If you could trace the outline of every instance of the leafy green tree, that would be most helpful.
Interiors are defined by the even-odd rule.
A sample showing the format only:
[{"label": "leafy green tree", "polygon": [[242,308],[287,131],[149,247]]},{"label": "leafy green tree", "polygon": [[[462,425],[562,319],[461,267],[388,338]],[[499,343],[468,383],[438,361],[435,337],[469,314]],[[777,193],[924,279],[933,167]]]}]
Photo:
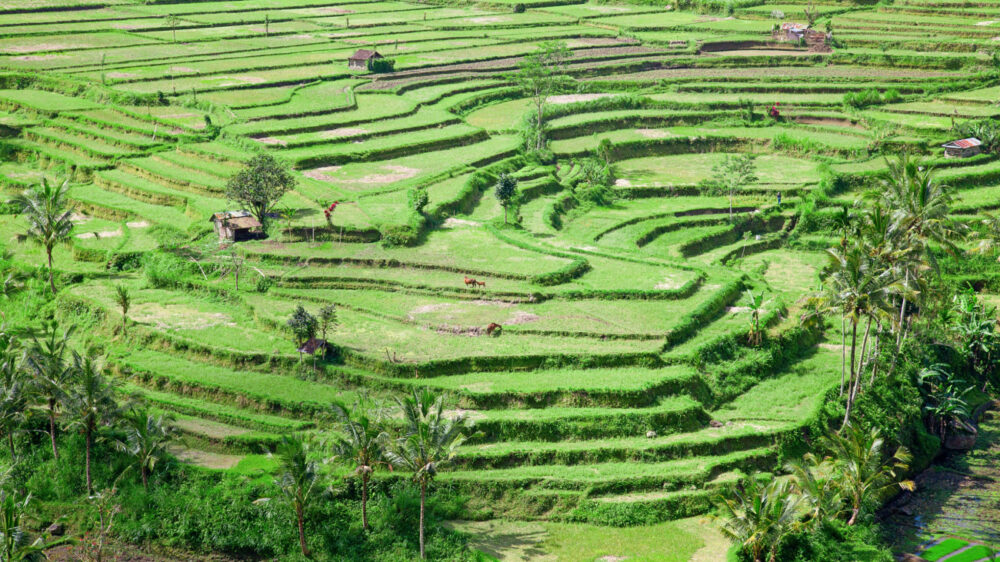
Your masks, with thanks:
[{"label": "leafy green tree", "polygon": [[44,552],[50,549],[71,542],[73,538],[67,537],[53,541],[48,541],[43,537],[39,537],[32,542],[24,521],[31,499],[31,495],[20,497],[5,490],[0,490],[0,559],[4,562],[40,562],[48,559]]},{"label": "leafy green tree", "polygon": [[416,213],[421,214],[423,213],[424,209],[429,201],[429,196],[426,189],[420,188],[413,188],[408,191],[408,203],[411,209],[413,209]]},{"label": "leafy green tree", "polygon": [[53,296],[56,292],[54,281],[52,253],[55,247],[70,240],[73,227],[71,216],[73,210],[68,198],[69,180],[65,180],[60,186],[50,185],[47,180],[43,179],[40,186],[26,191],[12,200],[13,205],[24,215],[28,223],[27,237],[44,247],[47,256],[49,285]]},{"label": "leafy green tree", "polygon": [[414,389],[411,396],[398,401],[406,424],[405,434],[385,453],[392,466],[412,472],[412,477],[420,489],[419,544],[421,558],[425,558],[425,546],[424,542],[426,491],[439,469],[445,467],[453,458],[457,448],[465,441],[468,428],[465,416],[446,417],[444,413],[445,395],[437,396],[428,389],[418,390]]},{"label": "leafy green tree", "polygon": [[133,408],[124,418],[123,437],[115,440],[114,444],[117,449],[133,457],[140,471],[141,478],[144,488],[148,490],[149,484],[148,479],[158,462],[168,458],[168,447],[177,438],[178,430],[172,423],[172,417],[166,414],[154,415],[144,408]]},{"label": "leafy green tree", "polygon": [[763,562],[766,555],[770,561],[774,562],[776,549],[783,537],[799,527],[799,497],[792,493],[787,480],[774,480],[765,485],[753,477],[745,480],[725,494],[715,499],[721,531],[732,542],[740,545],[741,549],[752,557],[755,562]]},{"label": "leafy green tree", "polygon": [[885,442],[876,428],[868,431],[850,425],[841,429],[839,433],[832,433],[822,439],[821,445],[832,453],[832,460],[835,471],[837,484],[850,509],[851,514],[847,525],[854,525],[864,506],[878,493],[889,488],[899,487],[903,489],[914,490],[916,485],[910,480],[898,480],[897,471],[907,471],[910,455],[904,447],[899,447],[887,461],[884,451]]},{"label": "leafy green tree", "polygon": [[538,50],[525,56],[519,63],[518,71],[511,77],[512,81],[524,91],[526,95],[530,96],[535,107],[536,129],[534,143],[534,150],[539,151],[545,147],[544,124],[544,110],[547,98],[555,92],[561,84],[567,81],[564,68],[566,60],[573,55],[564,42],[552,41],[547,41],[539,44]]},{"label": "leafy green tree", "polygon": [[127,317],[131,304],[131,295],[127,288],[123,285],[117,285],[115,288],[115,301],[122,313],[122,334],[125,335],[127,328]]},{"label": "leafy green tree", "polygon": [[336,402],[331,406],[339,422],[339,431],[344,437],[336,437],[333,443],[333,448],[336,458],[355,465],[355,473],[362,481],[362,521],[364,530],[368,530],[367,504],[369,496],[369,481],[376,467],[385,463],[384,453],[389,437],[378,416],[378,410],[366,396],[362,396],[350,410],[340,402]]},{"label": "leafy green tree", "polygon": [[508,221],[508,208],[512,203],[516,195],[518,182],[516,178],[506,173],[501,173],[494,188],[494,193],[498,201],[504,209],[504,219],[506,225]]},{"label": "leafy green tree", "polygon": [[257,218],[266,229],[269,213],[283,196],[296,185],[296,180],[285,163],[279,161],[269,154],[257,154],[248,161],[244,167],[230,178],[226,185],[226,197],[243,205]]},{"label": "leafy green tree", "polygon": [[59,453],[56,438],[56,419],[65,399],[68,386],[72,383],[75,372],[68,358],[69,353],[68,342],[76,327],[72,326],[61,332],[57,321],[53,320],[44,324],[42,332],[34,338],[27,354],[27,365],[32,375],[33,386],[37,394],[46,404],[49,423],[49,433],[54,459],[59,460]]},{"label": "leafy green tree", "polygon": [[322,481],[315,462],[309,459],[310,448],[308,442],[300,435],[283,436],[276,449],[276,455],[279,460],[281,468],[280,477],[274,482],[281,491],[284,499],[291,505],[295,512],[301,552],[306,558],[311,555],[306,539],[304,523],[305,519],[305,511],[322,489]]},{"label": "leafy green tree", "polygon": [[327,340],[327,333],[330,328],[335,328],[338,324],[336,305],[332,304],[328,304],[320,308],[318,321],[320,333],[323,340]]},{"label": "leafy green tree", "polygon": [[91,458],[94,439],[100,425],[113,422],[119,413],[114,384],[104,376],[103,366],[96,358],[89,356],[83,357],[74,353],[74,368],[76,375],[72,384],[68,390],[65,409],[70,419],[69,427],[79,427],[83,431],[85,439],[85,476],[87,492],[91,496],[94,492],[91,470]]},{"label": "leafy green tree", "polygon": [[713,166],[713,176],[703,183],[710,191],[728,194],[729,202],[729,215],[731,220],[733,216],[733,205],[735,193],[743,187],[757,182],[756,155],[747,153],[734,156],[726,154],[722,162]]},{"label": "leafy green tree", "polygon": [[310,339],[315,337],[318,323],[315,317],[309,313],[299,304],[287,322],[287,325],[292,332],[296,340],[296,345],[300,346]]}]

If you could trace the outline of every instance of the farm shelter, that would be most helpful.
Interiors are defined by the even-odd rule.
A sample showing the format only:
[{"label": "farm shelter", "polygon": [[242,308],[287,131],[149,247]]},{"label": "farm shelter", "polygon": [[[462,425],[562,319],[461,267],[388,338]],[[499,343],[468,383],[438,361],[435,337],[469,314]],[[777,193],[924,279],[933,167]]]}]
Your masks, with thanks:
[{"label": "farm shelter", "polygon": [[328,344],[325,339],[317,338],[310,338],[296,350],[301,354],[318,355],[322,357],[326,355],[328,348]]},{"label": "farm shelter", "polygon": [[362,49],[358,49],[348,60],[348,68],[366,70],[370,61],[383,58],[381,54],[374,50]]},{"label": "farm shelter", "polygon": [[261,237],[263,234],[261,223],[247,211],[242,210],[238,211],[232,211],[215,213],[210,220],[214,223],[216,233],[218,234],[220,240],[237,241],[252,239]]},{"label": "farm shelter", "polygon": [[790,22],[786,22],[781,24],[779,28],[773,33],[773,37],[775,40],[786,41],[797,41],[804,38],[809,27],[807,24]]},{"label": "farm shelter", "polygon": [[945,150],[945,157],[952,158],[966,158],[981,154],[981,141],[976,138],[966,138],[968,139],[955,140],[942,145]]}]

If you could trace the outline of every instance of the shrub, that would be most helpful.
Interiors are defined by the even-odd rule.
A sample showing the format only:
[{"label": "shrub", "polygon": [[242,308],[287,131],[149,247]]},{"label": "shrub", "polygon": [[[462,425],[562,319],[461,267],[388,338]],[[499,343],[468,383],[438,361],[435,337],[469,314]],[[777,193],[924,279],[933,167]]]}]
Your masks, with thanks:
[{"label": "shrub", "polygon": [[379,59],[370,59],[368,63],[368,70],[374,73],[389,73],[394,72],[394,67],[395,63],[394,59],[384,58]]},{"label": "shrub", "polygon": [[514,5],[513,9],[514,13],[524,13],[526,9],[525,5],[522,3],[518,3]]}]

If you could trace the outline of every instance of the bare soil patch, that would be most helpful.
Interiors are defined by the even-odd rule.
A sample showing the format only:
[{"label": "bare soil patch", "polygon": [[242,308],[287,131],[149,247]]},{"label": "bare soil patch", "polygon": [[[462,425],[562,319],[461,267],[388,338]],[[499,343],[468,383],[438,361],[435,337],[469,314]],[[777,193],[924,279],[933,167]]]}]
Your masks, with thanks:
[{"label": "bare soil patch", "polygon": [[266,145],[287,146],[287,141],[279,139],[272,137],[257,137],[252,139],[253,140]]},{"label": "bare soil patch", "polygon": [[328,174],[338,171],[342,166],[327,166],[303,172],[303,175],[312,179],[329,182],[333,182],[336,180]]},{"label": "bare soil patch", "polygon": [[340,128],[324,131],[320,135],[321,137],[330,139],[348,137],[364,134],[368,132],[366,129],[360,128],[344,127],[346,128]]},{"label": "bare soil patch", "polygon": [[593,93],[591,94],[572,94],[551,96],[547,98],[546,102],[553,104],[564,104],[588,101],[612,96],[615,94],[607,93]]},{"label": "bare soil patch", "polygon": [[395,165],[382,166],[384,170],[389,170],[389,173],[375,174],[370,174],[356,180],[355,183],[368,184],[374,184],[378,185],[391,183],[411,178],[417,175],[422,170],[418,169]]},{"label": "bare soil patch", "polygon": [[666,138],[676,136],[674,133],[665,130],[655,129],[637,129],[636,132],[637,133],[645,138],[656,139]]},{"label": "bare soil patch", "polygon": [[481,225],[478,222],[464,219],[460,219],[452,217],[447,219],[446,219],[442,225],[443,228],[472,227]]}]

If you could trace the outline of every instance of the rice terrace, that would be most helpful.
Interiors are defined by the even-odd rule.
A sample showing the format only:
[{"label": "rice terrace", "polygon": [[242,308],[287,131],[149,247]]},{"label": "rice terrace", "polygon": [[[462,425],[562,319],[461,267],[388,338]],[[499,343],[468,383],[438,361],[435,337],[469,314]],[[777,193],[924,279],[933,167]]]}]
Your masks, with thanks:
[{"label": "rice terrace", "polygon": [[302,560],[787,561],[1000,561],[1000,428],[995,408],[1000,382],[1000,0],[453,0],[0,0],[0,560]]}]

